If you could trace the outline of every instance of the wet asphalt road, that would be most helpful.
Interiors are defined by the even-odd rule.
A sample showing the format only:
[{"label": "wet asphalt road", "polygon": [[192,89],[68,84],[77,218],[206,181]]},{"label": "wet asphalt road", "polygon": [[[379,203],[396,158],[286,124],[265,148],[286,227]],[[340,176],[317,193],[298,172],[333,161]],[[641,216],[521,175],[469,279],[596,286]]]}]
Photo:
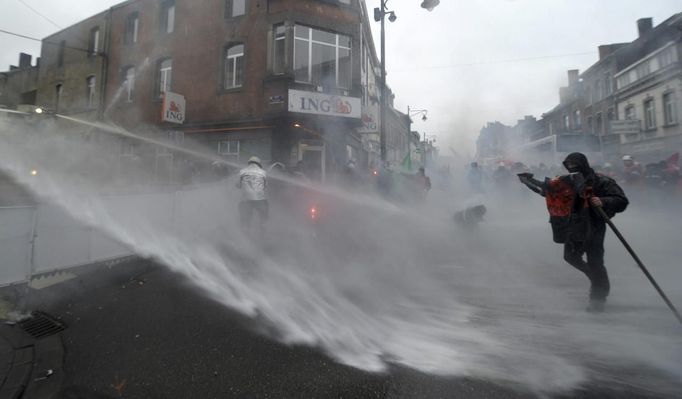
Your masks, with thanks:
[{"label": "wet asphalt road", "polygon": [[[65,321],[69,327],[62,334],[66,353],[64,369],[66,375],[62,391],[57,397],[67,399],[130,398],[160,399],[165,398],[492,398],[533,398],[537,396],[518,387],[510,387],[476,379],[435,377],[398,367],[385,374],[372,374],[338,364],[315,348],[282,345],[269,338],[256,322],[233,312],[205,297],[184,278],[148,261],[134,260],[112,268],[102,267],[83,269],[78,278],[31,294],[27,306],[33,309],[44,309]],[[614,391],[598,387],[585,387],[561,396],[568,398],[648,398],[643,392]]]}]

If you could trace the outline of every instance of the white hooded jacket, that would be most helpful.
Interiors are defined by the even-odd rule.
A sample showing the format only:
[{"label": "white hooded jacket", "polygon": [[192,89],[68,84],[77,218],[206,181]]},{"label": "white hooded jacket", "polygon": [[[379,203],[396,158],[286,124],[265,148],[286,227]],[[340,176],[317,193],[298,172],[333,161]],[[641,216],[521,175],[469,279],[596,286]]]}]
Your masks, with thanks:
[{"label": "white hooded jacket", "polygon": [[249,165],[240,171],[237,186],[242,192],[242,200],[266,200],[267,175],[265,171],[255,163],[250,163]]}]

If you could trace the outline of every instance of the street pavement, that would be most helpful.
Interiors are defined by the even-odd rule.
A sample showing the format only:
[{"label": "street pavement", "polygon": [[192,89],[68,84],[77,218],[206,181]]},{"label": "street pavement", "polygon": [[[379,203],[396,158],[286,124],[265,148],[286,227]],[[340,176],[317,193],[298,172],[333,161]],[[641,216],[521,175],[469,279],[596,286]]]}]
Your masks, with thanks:
[{"label": "street pavement", "polygon": [[[167,398],[506,398],[533,398],[537,396],[522,389],[470,378],[432,376],[396,366],[384,374],[369,373],[339,364],[315,348],[283,345],[269,338],[266,330],[256,321],[243,317],[208,298],[183,277],[149,261],[136,258],[113,267],[95,266],[82,268],[75,272],[78,278],[40,290],[28,290],[21,299],[21,307],[44,310],[66,323],[67,327],[60,335],[64,348],[63,373],[60,389],[51,397],[65,399],[134,398],[156,399]],[[567,398],[655,398],[643,392],[619,391],[589,386],[560,396]]]}]

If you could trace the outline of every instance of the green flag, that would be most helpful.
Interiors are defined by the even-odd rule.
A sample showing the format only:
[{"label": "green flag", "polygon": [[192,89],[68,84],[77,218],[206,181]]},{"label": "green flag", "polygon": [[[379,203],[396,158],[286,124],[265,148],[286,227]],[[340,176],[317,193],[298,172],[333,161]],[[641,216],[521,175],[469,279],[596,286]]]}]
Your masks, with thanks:
[{"label": "green flag", "polygon": [[408,152],[404,158],[401,164],[403,171],[410,172],[412,172],[412,165],[410,153]]}]

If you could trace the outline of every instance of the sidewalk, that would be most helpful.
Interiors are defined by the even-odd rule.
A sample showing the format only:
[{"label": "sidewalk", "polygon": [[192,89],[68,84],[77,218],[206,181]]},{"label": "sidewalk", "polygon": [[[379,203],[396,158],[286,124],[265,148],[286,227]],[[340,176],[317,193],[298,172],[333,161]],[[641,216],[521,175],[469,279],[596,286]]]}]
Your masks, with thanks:
[{"label": "sidewalk", "polygon": [[60,389],[63,376],[63,347],[60,335],[50,335],[37,339],[27,333],[20,323],[4,322],[0,326],[0,398],[5,399],[25,398],[46,399],[55,398]]}]

